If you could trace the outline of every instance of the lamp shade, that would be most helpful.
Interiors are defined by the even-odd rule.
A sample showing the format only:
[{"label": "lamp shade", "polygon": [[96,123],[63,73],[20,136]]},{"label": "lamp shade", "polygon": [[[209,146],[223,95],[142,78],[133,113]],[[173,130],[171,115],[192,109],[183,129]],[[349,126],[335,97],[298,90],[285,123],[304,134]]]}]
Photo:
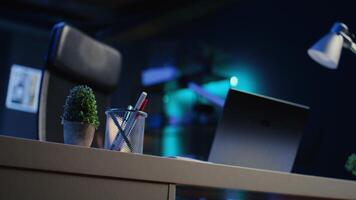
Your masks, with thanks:
[{"label": "lamp shade", "polygon": [[311,47],[308,51],[309,56],[315,61],[324,66],[330,69],[336,69],[338,65],[343,45],[343,37],[340,35],[334,32],[329,32],[328,34],[323,37]]}]

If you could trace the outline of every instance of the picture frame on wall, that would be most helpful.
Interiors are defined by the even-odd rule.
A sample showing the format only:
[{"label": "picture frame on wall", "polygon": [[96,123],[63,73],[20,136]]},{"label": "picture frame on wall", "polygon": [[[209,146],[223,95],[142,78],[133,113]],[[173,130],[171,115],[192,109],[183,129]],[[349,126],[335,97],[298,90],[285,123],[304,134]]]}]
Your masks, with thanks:
[{"label": "picture frame on wall", "polygon": [[19,111],[33,113],[37,113],[38,109],[38,102],[39,98],[40,86],[42,75],[42,71],[38,69],[14,64],[11,67],[11,69],[8,87],[6,101],[6,107],[9,109],[17,110]]}]

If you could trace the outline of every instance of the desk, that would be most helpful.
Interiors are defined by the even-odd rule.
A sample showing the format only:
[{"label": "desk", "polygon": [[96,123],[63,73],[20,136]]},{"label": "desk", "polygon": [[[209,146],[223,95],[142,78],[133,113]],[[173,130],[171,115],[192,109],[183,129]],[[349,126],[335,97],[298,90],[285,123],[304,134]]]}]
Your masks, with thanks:
[{"label": "desk", "polygon": [[140,199],[151,200],[167,199],[171,200],[181,195],[184,199],[201,195],[216,199],[223,199],[225,194],[230,191],[245,195],[253,199],[264,199],[271,196],[292,199],[322,199],[326,198],[341,199],[356,199],[356,182],[351,181],[292,174],[207,163],[178,160],[153,156],[124,153],[100,149],[80,147],[68,145],[13,138],[0,136],[0,199],[83,199],[87,200],[96,199]]}]

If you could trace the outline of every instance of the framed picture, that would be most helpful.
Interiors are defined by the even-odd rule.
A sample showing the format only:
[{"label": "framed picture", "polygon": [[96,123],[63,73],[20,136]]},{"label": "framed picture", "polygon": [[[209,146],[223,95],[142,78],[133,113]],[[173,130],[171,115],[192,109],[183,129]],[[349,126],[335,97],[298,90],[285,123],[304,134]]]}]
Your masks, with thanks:
[{"label": "framed picture", "polygon": [[24,66],[14,64],[11,68],[10,76],[7,93],[6,102],[6,107],[9,109],[17,110],[25,112],[36,113],[38,110],[38,105],[40,86],[42,74],[41,70]]}]

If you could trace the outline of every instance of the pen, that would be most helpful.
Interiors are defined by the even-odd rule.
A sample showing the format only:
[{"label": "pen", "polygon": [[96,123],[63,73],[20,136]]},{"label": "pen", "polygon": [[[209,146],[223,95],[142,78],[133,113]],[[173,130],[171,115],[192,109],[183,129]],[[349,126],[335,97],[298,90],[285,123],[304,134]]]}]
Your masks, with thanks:
[{"label": "pen", "polygon": [[[132,126],[128,127],[128,131],[125,131],[125,133],[126,135],[124,136],[129,137],[131,134],[132,130],[135,126],[137,121],[137,117],[136,115],[133,123]],[[143,111],[148,102],[148,98],[147,100],[146,98],[141,106],[140,110],[138,111]],[[122,140],[121,141],[122,143]]]},{"label": "pen", "polygon": [[133,109],[134,108],[130,105],[129,105],[126,110],[125,115],[124,113],[123,126],[123,130],[125,128],[128,121],[130,115]]},{"label": "pen", "polygon": [[[124,134],[123,136],[124,131],[123,130],[125,129],[130,113],[133,108],[131,105],[129,105],[126,110],[122,121],[121,125],[116,121],[115,122],[116,118],[113,114],[110,114],[111,118],[113,119],[116,126],[120,126],[121,127],[118,127],[119,130],[115,137],[113,141],[117,140],[121,141],[118,143],[120,144],[122,143],[121,140],[123,139],[126,141],[124,142],[129,142],[127,136],[126,139]],[[110,146],[110,149],[112,149],[112,146]],[[118,150],[120,150],[119,148]]]},{"label": "pen", "polygon": [[[136,116],[136,115],[137,114],[133,113],[129,115],[128,118],[123,134],[123,138],[125,139],[125,138],[128,134],[132,128],[133,127]],[[147,94],[146,92],[142,92],[140,96],[135,105],[134,110],[134,111],[138,111],[140,109],[144,102],[147,96]],[[112,151],[113,150],[117,150],[122,140],[119,140],[119,137],[116,137],[111,146]],[[129,143],[128,146],[130,146]],[[125,142],[127,142],[126,140]]]}]

